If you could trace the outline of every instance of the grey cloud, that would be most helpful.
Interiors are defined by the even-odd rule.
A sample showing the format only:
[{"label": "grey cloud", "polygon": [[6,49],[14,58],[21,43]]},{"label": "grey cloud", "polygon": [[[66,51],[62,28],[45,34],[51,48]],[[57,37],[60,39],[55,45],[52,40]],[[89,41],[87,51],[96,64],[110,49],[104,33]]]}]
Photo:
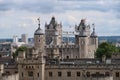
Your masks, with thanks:
[{"label": "grey cloud", "polygon": [[0,11],[6,11],[11,9],[13,5],[13,1],[11,0],[12,1],[7,0],[5,1],[1,1],[0,6]]},{"label": "grey cloud", "polygon": [[[81,0],[77,0],[73,1],[74,0],[67,0],[69,1],[65,0],[44,0],[38,1],[40,0],[32,1],[26,1],[16,2],[18,1],[15,2],[11,0],[12,1],[6,0],[8,1],[2,1],[4,2],[0,3],[0,10],[3,11],[9,10],[11,9],[20,10],[24,10],[32,12],[48,13],[54,13],[52,12],[58,13],[62,12],[62,13],[68,10],[78,10],[85,11],[92,10],[99,11],[103,12],[112,10],[116,12],[116,13],[120,12],[120,6],[119,4],[120,2],[116,3],[113,2],[115,1],[111,1],[114,3],[112,4],[110,3],[109,5],[109,3],[104,6],[103,5],[98,3],[98,0],[92,0],[92,2],[87,2],[90,0],[84,0],[86,1]],[[106,2],[107,4],[107,1]]]},{"label": "grey cloud", "polygon": [[113,15],[115,15],[117,16],[115,17],[120,19],[120,1],[113,6],[112,7]]}]

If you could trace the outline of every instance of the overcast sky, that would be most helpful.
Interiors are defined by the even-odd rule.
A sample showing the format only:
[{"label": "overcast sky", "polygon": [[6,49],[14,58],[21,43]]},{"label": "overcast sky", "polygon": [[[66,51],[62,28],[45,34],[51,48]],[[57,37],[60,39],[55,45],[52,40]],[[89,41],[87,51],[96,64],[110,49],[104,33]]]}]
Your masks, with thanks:
[{"label": "overcast sky", "polygon": [[97,32],[98,36],[105,35],[113,36],[116,35],[120,36],[120,1],[118,0],[0,0],[0,38],[12,38],[14,34],[15,35],[18,35],[19,37],[24,33],[28,34],[29,37],[33,37],[34,33],[34,32],[38,26],[37,18],[40,17],[41,19],[41,28],[44,29],[45,22],[49,23],[49,20],[50,22],[52,16],[55,16],[58,23],[62,23],[64,32],[65,31],[68,30],[74,30],[74,26],[75,24],[77,25],[79,24],[81,19],[84,18],[85,18],[87,23],[91,25],[92,24],[94,23],[96,27],[96,34]]}]

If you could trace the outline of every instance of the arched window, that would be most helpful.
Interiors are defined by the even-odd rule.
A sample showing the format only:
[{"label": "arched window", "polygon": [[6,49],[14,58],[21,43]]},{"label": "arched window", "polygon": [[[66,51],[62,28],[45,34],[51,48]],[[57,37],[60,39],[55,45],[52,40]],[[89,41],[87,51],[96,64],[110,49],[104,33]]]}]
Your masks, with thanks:
[{"label": "arched window", "polygon": [[29,73],[28,71],[28,76],[32,77],[33,76],[33,72],[31,70]]}]

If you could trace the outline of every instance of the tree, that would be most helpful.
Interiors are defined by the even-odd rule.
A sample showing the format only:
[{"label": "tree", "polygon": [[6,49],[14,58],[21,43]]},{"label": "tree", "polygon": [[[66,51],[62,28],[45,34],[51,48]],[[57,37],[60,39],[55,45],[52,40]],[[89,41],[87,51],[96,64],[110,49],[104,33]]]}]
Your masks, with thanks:
[{"label": "tree", "polygon": [[96,51],[95,56],[98,58],[102,58],[104,54],[106,57],[107,58],[111,58],[111,56],[114,52],[115,53],[119,52],[118,48],[111,44],[106,42],[104,42],[99,45],[97,50]]},{"label": "tree", "polygon": [[19,51],[26,51],[27,49],[28,48],[24,46],[20,46],[15,52],[14,54],[13,52],[13,56],[14,58],[18,56]]}]

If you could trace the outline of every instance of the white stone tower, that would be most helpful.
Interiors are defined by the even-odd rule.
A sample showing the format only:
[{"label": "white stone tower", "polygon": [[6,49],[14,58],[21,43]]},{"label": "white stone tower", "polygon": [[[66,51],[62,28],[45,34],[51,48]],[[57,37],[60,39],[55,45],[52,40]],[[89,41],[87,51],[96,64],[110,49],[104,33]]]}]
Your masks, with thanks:
[{"label": "white stone tower", "polygon": [[76,27],[76,31],[77,31],[79,35],[76,36],[76,41],[77,39],[76,44],[79,44],[79,54],[80,58],[89,58],[88,53],[89,43],[90,31],[90,27],[91,26],[87,25],[86,26],[85,19],[82,19],[79,25],[79,26]]},{"label": "white stone tower", "polygon": [[96,25],[92,24],[93,28],[93,31],[90,36],[91,41],[90,39],[91,45],[94,45],[94,53],[98,47],[98,37],[95,31],[95,26]]},{"label": "white stone tower", "polygon": [[34,44],[34,48],[30,48],[30,49],[28,48],[26,52],[21,52],[18,56],[18,68],[19,76],[19,80],[46,80],[44,79],[45,69],[45,62],[44,58],[45,50],[44,52],[45,39],[44,34],[41,28],[40,27],[40,19],[38,19],[39,24],[38,25],[38,29],[35,31],[34,36],[34,40],[35,40]]},{"label": "white stone tower", "polygon": [[43,50],[45,45],[45,36],[42,29],[40,27],[40,20],[38,18],[39,24],[38,25],[38,29],[35,31],[34,36],[34,47],[40,50]]},{"label": "white stone tower", "polygon": [[38,68],[39,74],[40,77],[35,79],[40,80],[44,80],[45,68],[45,62],[44,58],[45,54],[45,36],[41,28],[40,27],[40,20],[38,17],[38,29],[35,31],[34,36],[34,46],[36,49],[38,53],[38,61],[42,64],[39,64],[39,70]]},{"label": "white stone tower", "polygon": [[53,45],[51,44],[56,45],[60,45],[62,42],[62,24],[60,23],[59,25],[55,19],[55,17],[52,17],[52,18],[49,24],[45,23],[45,28],[46,42],[47,45]]}]

